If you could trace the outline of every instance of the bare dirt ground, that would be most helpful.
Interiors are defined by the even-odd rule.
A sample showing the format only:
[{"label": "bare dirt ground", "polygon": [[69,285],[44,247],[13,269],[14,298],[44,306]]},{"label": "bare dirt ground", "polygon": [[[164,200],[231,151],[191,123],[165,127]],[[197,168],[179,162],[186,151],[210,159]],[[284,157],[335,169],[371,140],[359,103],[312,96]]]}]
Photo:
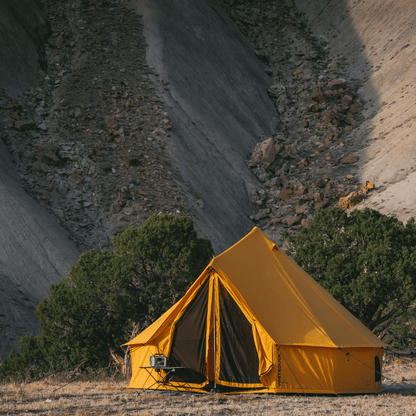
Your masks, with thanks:
[{"label": "bare dirt ground", "polygon": [[240,395],[200,395],[185,393],[172,393],[142,392],[138,394],[136,390],[126,389],[127,381],[112,379],[79,381],[68,384],[70,380],[47,378],[38,382],[26,383],[8,383],[0,386],[0,415],[18,415],[27,414],[50,415],[77,415],[81,416],[132,415],[148,416],[153,415],[285,415],[320,415],[324,414],[349,415],[416,415],[416,363],[410,361],[406,362],[398,360],[384,367],[383,392],[375,395],[321,396],[248,394]]}]

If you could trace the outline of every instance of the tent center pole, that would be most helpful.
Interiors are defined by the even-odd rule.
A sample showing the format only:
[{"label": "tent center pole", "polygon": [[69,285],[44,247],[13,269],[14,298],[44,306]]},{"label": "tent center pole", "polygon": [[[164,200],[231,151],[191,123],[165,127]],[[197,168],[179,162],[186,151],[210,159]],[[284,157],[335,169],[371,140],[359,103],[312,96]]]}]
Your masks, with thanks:
[{"label": "tent center pole", "polygon": [[215,299],[216,301],[215,290],[215,278],[213,275],[213,286],[214,300],[213,304],[214,314],[214,326],[213,330],[214,334],[214,391],[216,388],[216,304]]}]

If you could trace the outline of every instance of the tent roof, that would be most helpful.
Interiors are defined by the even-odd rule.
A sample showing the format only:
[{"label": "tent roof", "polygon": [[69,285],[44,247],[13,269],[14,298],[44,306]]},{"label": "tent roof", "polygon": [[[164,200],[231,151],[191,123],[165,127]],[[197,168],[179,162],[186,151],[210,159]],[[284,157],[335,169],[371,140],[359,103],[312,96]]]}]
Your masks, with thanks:
[{"label": "tent roof", "polygon": [[259,228],[255,227],[248,235],[220,255],[214,258],[188,291],[187,294],[144,331],[128,343],[130,345],[143,344],[154,338],[164,325],[172,319],[181,309],[190,295],[205,279],[212,268],[224,279],[229,281],[247,305],[259,322],[278,345],[295,345],[329,347],[381,347],[386,345],[352,315],[299,266],[270,240]]},{"label": "tent roof", "polygon": [[351,314],[311,277],[288,256],[273,243],[259,228],[255,227],[251,232],[233,246],[212,261],[212,266],[220,275],[225,276],[234,284],[261,324],[278,345],[303,345],[333,347],[380,347],[386,345]]}]

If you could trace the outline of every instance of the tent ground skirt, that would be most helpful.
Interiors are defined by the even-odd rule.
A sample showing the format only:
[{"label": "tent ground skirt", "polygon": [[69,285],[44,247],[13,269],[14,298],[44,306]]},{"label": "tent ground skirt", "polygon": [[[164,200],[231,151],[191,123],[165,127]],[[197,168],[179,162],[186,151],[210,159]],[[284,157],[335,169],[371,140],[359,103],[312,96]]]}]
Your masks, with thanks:
[{"label": "tent ground skirt", "polygon": [[[296,346],[277,346],[271,371],[261,378],[264,387],[259,389],[223,386],[217,383],[218,391],[224,393],[295,393],[318,394],[364,394],[377,393],[382,390],[381,381],[377,381],[381,369],[379,365],[382,361],[383,352],[382,348],[350,348],[344,349]],[[131,348],[132,363],[134,370],[129,388],[156,389],[157,385],[151,387],[154,381],[141,367],[148,365],[150,356],[159,351],[156,345],[147,345]],[[194,383],[172,383],[174,387],[167,387],[167,389],[176,389],[204,393],[209,393],[213,386],[212,382],[198,384]]]}]

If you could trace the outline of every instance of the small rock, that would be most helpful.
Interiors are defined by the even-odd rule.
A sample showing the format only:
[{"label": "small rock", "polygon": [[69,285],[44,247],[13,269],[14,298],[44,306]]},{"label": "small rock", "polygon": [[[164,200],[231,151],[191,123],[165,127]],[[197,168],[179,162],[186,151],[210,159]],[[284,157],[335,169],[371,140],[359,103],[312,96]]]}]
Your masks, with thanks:
[{"label": "small rock", "polygon": [[341,163],[344,164],[348,164],[355,163],[358,159],[357,155],[351,154],[345,157],[346,158],[341,159]]},{"label": "small rock", "polygon": [[118,213],[120,212],[122,208],[122,204],[120,200],[119,202],[118,200],[114,202],[112,206],[112,211],[117,214]]},{"label": "small rock", "polygon": [[62,150],[58,152],[58,157],[63,160],[71,160],[75,159],[72,157],[74,156],[72,152],[68,151],[62,151]]},{"label": "small rock", "polygon": [[84,178],[74,172],[71,175],[71,179],[77,184],[79,185],[80,184],[84,182]]},{"label": "small rock", "polygon": [[48,42],[51,46],[56,48],[60,48],[63,46],[63,42],[64,42],[63,38],[60,34],[59,36],[49,38],[48,41]]},{"label": "small rock", "polygon": [[13,108],[13,105],[10,100],[6,98],[0,97],[0,108],[6,109],[10,109]]},{"label": "small rock", "polygon": [[100,170],[101,168],[104,172],[108,172],[112,170],[111,166],[108,162],[104,162],[104,163],[99,164]]},{"label": "small rock", "polygon": [[266,182],[269,178],[270,180],[270,174],[268,172],[262,171],[260,171],[256,173],[256,175],[259,181],[264,182]]},{"label": "small rock", "polygon": [[286,187],[281,191],[280,196],[280,200],[285,201],[291,198],[293,194],[293,191],[289,188],[291,187]]},{"label": "small rock", "polygon": [[326,100],[324,95],[321,89],[319,88],[315,90],[311,97],[314,100],[322,104],[325,103]]},{"label": "small rock", "polygon": [[341,103],[346,106],[350,106],[353,100],[353,98],[349,95],[344,95],[342,99],[341,98]]},{"label": "small rock", "polygon": [[38,128],[44,131],[48,130],[47,129],[47,125],[44,123],[42,123],[38,125]]},{"label": "small rock", "polygon": [[36,128],[36,123],[32,120],[21,120],[15,122],[14,125],[15,128],[20,131],[32,130],[32,129]]},{"label": "small rock", "polygon": [[36,157],[40,163],[51,166],[55,166],[59,164],[59,159],[53,152],[45,150],[39,151],[36,155]]},{"label": "small rock", "polygon": [[32,166],[34,173],[47,173],[49,170],[48,166],[39,162],[35,162]]},{"label": "small rock", "polygon": [[[49,60],[49,62],[51,65],[60,63],[61,61],[61,57],[60,55],[52,54]],[[49,80],[49,77],[48,78]]]},{"label": "small rock", "polygon": [[49,200],[50,198],[50,193],[45,190],[44,190],[40,192],[40,199],[45,200]]},{"label": "small rock", "polygon": [[281,182],[279,177],[273,177],[270,181],[270,186],[271,188],[280,186],[280,182]]},{"label": "small rock", "polygon": [[271,220],[270,224],[273,225],[278,224],[276,223],[281,223],[282,219],[282,217],[283,216],[279,215],[277,216]]},{"label": "small rock", "polygon": [[66,196],[68,192],[68,188],[65,187],[60,190],[60,194],[63,196]]},{"label": "small rock", "polygon": [[307,214],[305,213],[309,212],[310,208],[308,204],[305,204],[301,205],[297,205],[295,211],[297,215]]},{"label": "small rock", "polygon": [[270,211],[270,208],[266,208],[257,213],[254,218],[254,221],[258,221],[265,218],[269,215]]},{"label": "small rock", "polygon": [[328,67],[329,70],[332,71],[336,71],[338,68],[338,66],[336,62],[332,62]]},{"label": "small rock", "polygon": [[346,87],[346,80],[344,79],[337,79],[333,80],[330,80],[328,83],[328,88],[332,90],[336,90],[343,89]]},{"label": "small rock", "polygon": [[321,178],[316,181],[316,186],[320,188],[324,188],[326,186],[327,182],[325,179]]},{"label": "small rock", "polygon": [[302,227],[307,228],[312,224],[312,221],[309,219],[302,219],[301,223]]},{"label": "small rock", "polygon": [[361,110],[361,105],[357,102],[353,104],[352,104],[349,110],[348,111],[349,114],[355,114],[360,112]]},{"label": "small rock", "polygon": [[322,119],[326,124],[333,124],[333,122],[334,116],[332,112],[331,112],[328,111],[323,114]]},{"label": "small rock", "polygon": [[316,210],[319,210],[324,208],[328,206],[329,204],[329,199],[327,198],[323,198],[322,201],[318,202],[317,201],[314,205],[314,209]]},{"label": "small rock", "polygon": [[286,219],[286,223],[288,227],[291,227],[300,223],[302,219],[302,217],[298,215],[294,216],[291,216]]},{"label": "small rock", "polygon": [[64,218],[64,214],[63,210],[58,209],[54,209],[54,211],[53,211],[57,217],[64,219],[62,218]]}]

